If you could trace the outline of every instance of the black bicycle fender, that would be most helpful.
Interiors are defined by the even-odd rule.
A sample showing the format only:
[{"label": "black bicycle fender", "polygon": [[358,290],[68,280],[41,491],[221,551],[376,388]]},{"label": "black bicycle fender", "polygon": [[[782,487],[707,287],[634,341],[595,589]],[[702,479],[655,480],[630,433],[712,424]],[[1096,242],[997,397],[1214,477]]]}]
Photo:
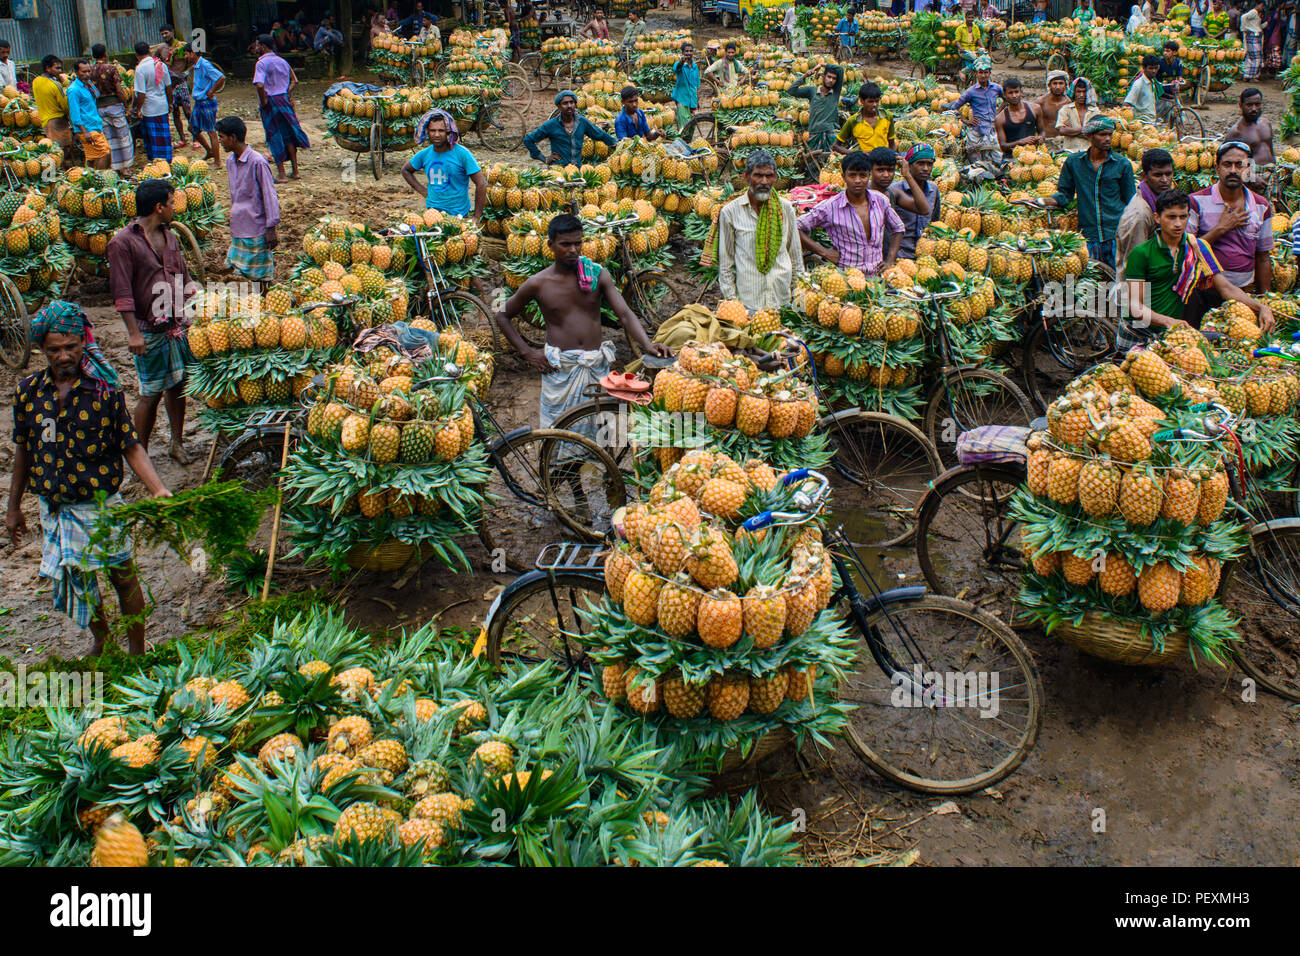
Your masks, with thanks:
[{"label": "black bicycle fender", "polygon": [[489,455],[493,454],[503,445],[523,437],[533,430],[532,426],[525,425],[512,430],[497,438],[491,445],[489,449]]},{"label": "black bicycle fender", "polygon": [[886,608],[890,605],[912,600],[923,596],[929,592],[925,586],[907,586],[889,590],[876,595],[864,595],[864,605],[862,609],[868,615],[882,608]]}]

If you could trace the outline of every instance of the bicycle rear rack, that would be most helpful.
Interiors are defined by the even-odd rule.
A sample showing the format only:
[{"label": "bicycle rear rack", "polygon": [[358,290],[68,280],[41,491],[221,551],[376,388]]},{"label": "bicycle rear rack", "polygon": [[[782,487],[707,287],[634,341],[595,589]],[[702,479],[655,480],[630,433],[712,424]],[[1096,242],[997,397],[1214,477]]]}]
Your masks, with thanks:
[{"label": "bicycle rear rack", "polygon": [[301,408],[291,408],[287,409],[273,409],[250,416],[246,421],[246,428],[256,430],[282,427],[296,423],[301,414]]},{"label": "bicycle rear rack", "polygon": [[545,546],[539,554],[535,562],[535,568],[539,570],[603,570],[603,559],[608,549],[602,543],[554,542]]}]

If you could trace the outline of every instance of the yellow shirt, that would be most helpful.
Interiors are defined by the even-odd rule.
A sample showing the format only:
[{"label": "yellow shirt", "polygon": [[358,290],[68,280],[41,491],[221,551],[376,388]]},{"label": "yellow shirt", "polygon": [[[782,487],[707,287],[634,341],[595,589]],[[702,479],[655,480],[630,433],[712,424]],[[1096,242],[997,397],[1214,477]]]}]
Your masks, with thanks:
[{"label": "yellow shirt", "polygon": [[34,79],[32,83],[32,94],[38,110],[40,122],[44,125],[55,119],[67,118],[69,114],[66,96],[60,82],[43,75]]},{"label": "yellow shirt", "polygon": [[969,53],[973,53],[980,45],[982,38],[981,30],[978,24],[974,24],[968,29],[964,23],[956,29],[955,37],[959,48]]},{"label": "yellow shirt", "polygon": [[850,117],[843,125],[837,137],[838,142],[846,146],[851,145],[852,140],[856,139],[859,149],[865,152],[877,147],[888,147],[892,132],[892,120],[882,113],[877,115],[876,122],[872,124],[865,120],[859,112]]}]

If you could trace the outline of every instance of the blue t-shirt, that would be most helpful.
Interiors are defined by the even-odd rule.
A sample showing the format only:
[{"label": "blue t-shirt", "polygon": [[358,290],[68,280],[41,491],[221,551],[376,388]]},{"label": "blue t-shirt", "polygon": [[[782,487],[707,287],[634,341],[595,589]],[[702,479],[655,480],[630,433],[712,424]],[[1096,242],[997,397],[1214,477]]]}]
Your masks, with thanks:
[{"label": "blue t-shirt", "polygon": [[457,143],[445,152],[439,152],[431,145],[417,152],[410,161],[413,168],[424,172],[428,180],[426,208],[435,208],[450,215],[465,216],[470,214],[471,206],[468,194],[469,178],[481,170],[471,152]]},{"label": "blue t-shirt", "polygon": [[854,44],[854,37],[859,31],[859,27],[855,19],[848,17],[843,17],[836,26],[836,30],[839,36],[840,42],[843,46],[852,47]]},{"label": "blue t-shirt", "polygon": [[630,137],[641,136],[649,138],[649,129],[644,110],[638,108],[634,117],[627,114],[626,110],[621,110],[615,120],[615,131],[617,139],[621,140]]},{"label": "blue t-shirt", "polygon": [[699,66],[693,62],[689,65],[679,62],[673,65],[676,76],[676,82],[671,98],[680,105],[694,109],[698,107],[699,74]]}]

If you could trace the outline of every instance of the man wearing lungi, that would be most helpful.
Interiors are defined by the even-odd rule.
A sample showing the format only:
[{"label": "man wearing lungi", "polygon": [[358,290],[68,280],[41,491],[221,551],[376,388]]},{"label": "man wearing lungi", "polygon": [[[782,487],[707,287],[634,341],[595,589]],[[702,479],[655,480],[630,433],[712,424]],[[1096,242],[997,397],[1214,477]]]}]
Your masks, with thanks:
[{"label": "man wearing lungi", "polygon": [[49,367],[18,382],[13,405],[15,456],[5,527],[15,547],[28,531],[20,503],[29,486],[38,499],[43,542],[40,576],[51,581],[55,606],[93,634],[92,657],[102,654],[109,631],[98,582],[98,569],[106,569],[127,623],[129,652],[144,653],[144,601],[129,549],[111,552],[90,543],[99,508],[95,497],[103,493],[109,506],[123,503],[118,491],[123,477],[123,457],[153,496],[170,496],[149,460],[129,416],[117,376],[94,341],[91,325],[78,305],[56,300],[46,305],[32,318],[31,333],[46,357]]},{"label": "man wearing lungi", "polygon": [[163,159],[171,162],[173,154],[169,117],[171,97],[171,74],[166,64],[152,55],[149,45],[142,41],[134,45],[138,61],[134,77],[134,93],[133,112],[140,117],[142,137],[145,143],[146,154],[150,160]]},{"label": "man wearing lungi", "polygon": [[204,159],[215,164],[220,162],[220,147],[216,131],[216,116],[218,105],[215,95],[223,89],[227,80],[224,73],[199,53],[191,43],[184,46],[185,63],[192,70],[193,88],[193,107],[191,115],[191,130],[196,146],[202,145],[206,152]]},{"label": "man wearing lungi", "polygon": [[111,169],[120,172],[127,172],[132,168],[134,160],[134,138],[127,119],[126,104],[131,102],[132,95],[121,82],[121,73],[118,65],[108,60],[106,47],[103,43],[92,45],[91,81],[98,94],[97,107],[102,123],[103,133],[109,145]]},{"label": "man wearing lungi", "polygon": [[67,89],[71,129],[83,151],[86,164],[95,169],[108,169],[110,162],[110,147],[103,133],[103,124],[97,106],[97,91],[91,82],[91,65],[89,59],[81,58],[75,62],[76,77]]},{"label": "man wearing lungi", "polygon": [[[547,428],[567,409],[586,400],[585,389],[609,373],[614,351],[612,343],[602,342],[601,309],[602,299],[609,304],[626,334],[643,352],[668,358],[673,354],[667,346],[651,342],[642,324],[621,295],[609,271],[582,254],[583,222],[569,213],[553,217],[548,227],[548,246],[554,255],[554,263],[526,280],[494,318],[513,348],[533,367],[544,373],[540,401],[540,427]],[[532,349],[522,338],[511,321],[535,300],[545,322],[547,343],[543,349]]]},{"label": "man wearing lungi", "polygon": [[231,201],[230,216],[231,244],[225,265],[260,285],[272,281],[274,272],[273,251],[278,244],[277,227],[280,220],[280,207],[269,163],[262,154],[246,145],[247,128],[242,119],[228,115],[216,123],[217,133],[228,154],[226,161]]},{"label": "man wearing lungi", "polygon": [[300,179],[297,167],[297,149],[310,147],[310,143],[297,118],[292,101],[292,92],[298,81],[289,63],[273,51],[273,37],[265,34],[258,37],[257,46],[259,57],[255,66],[253,81],[260,100],[260,114],[268,145],[277,169],[276,183],[287,182],[283,166],[287,159],[291,165],[290,179]]}]

